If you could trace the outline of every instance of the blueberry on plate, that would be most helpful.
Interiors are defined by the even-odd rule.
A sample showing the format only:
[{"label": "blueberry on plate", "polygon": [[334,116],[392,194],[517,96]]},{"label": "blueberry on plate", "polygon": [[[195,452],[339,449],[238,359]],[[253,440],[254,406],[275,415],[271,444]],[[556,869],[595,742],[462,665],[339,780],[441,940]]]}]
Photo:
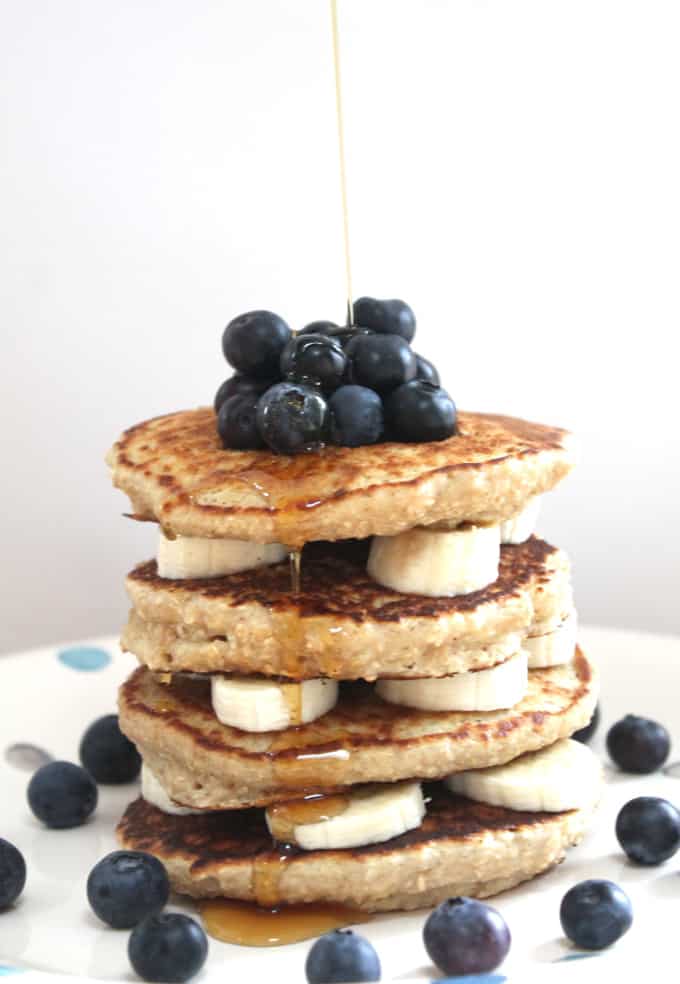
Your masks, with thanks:
[{"label": "blueberry on plate", "polygon": [[160,912],[168,901],[170,888],[167,872],[162,863],[155,857],[145,852],[120,850],[103,857],[92,869],[87,880],[87,895],[90,906],[99,919],[116,929],[126,929],[134,927],[145,917]]},{"label": "blueberry on plate", "polygon": [[397,299],[383,300],[367,297],[361,297],[354,302],[353,309],[353,319],[355,324],[382,334],[397,334],[409,342],[413,339],[416,328],[416,321],[414,313],[410,306],[403,301]]},{"label": "blueberry on plate", "polygon": [[386,429],[390,439],[405,442],[417,442],[440,441],[452,436],[456,429],[456,408],[454,402],[446,391],[422,380],[414,380],[396,389],[385,402]]},{"label": "blueberry on plate", "polygon": [[224,448],[238,450],[254,450],[263,448],[265,444],[257,427],[257,406],[260,394],[253,390],[246,390],[230,397],[221,405],[217,418],[217,429]]},{"label": "blueberry on plate", "polygon": [[38,769],[30,780],[27,792],[29,805],[35,816],[50,828],[64,829],[82,825],[94,811],[98,800],[97,786],[89,773],[79,766],[65,761],[52,761]]},{"label": "blueberry on plate", "polygon": [[197,921],[181,913],[165,913],[149,916],[137,925],[129,937],[128,956],[133,969],[143,980],[151,982],[167,982],[171,984],[181,984],[196,975],[205,963],[208,951],[208,942],[204,931]]},{"label": "blueberry on plate", "polygon": [[20,851],[11,843],[4,839],[0,838],[0,911],[12,905],[20,896],[24,888],[26,880],[26,866],[24,858]]},{"label": "blueberry on plate", "polygon": [[640,774],[650,773],[660,768],[668,757],[670,750],[670,738],[666,729],[655,721],[629,714],[612,726],[607,734],[606,742],[608,752],[612,760],[622,771]]},{"label": "blueberry on plate", "polygon": [[593,714],[589,723],[581,729],[576,732],[572,735],[572,739],[577,740],[583,743],[588,743],[596,732],[600,721],[600,707],[598,702],[595,707]]},{"label": "blueberry on plate", "polygon": [[134,744],[121,732],[117,714],[110,714],[98,719],[87,729],[80,743],[79,755],[82,765],[99,784],[121,784],[131,782],[139,775],[141,768],[141,757]]},{"label": "blueberry on plate", "polygon": [[434,365],[428,360],[416,353],[416,363],[417,367],[416,374],[416,378],[429,383],[436,387],[440,387],[440,377],[438,372]]},{"label": "blueberry on plate", "polygon": [[415,377],[417,367],[415,356],[407,342],[396,334],[367,334],[359,332],[348,343],[345,350],[350,360],[348,375],[350,382],[370,388],[381,394],[387,394]]},{"label": "blueberry on plate", "polygon": [[218,413],[223,403],[232,396],[241,395],[245,393],[251,393],[258,397],[278,380],[272,379],[268,379],[262,380],[236,373],[223,382],[218,389],[214,399],[214,408],[216,413]]},{"label": "blueberry on plate", "polygon": [[617,838],[626,855],[634,862],[641,865],[658,865],[673,856],[680,846],[680,812],[667,800],[655,797],[638,797],[631,800],[623,806],[617,817],[615,830]]},{"label": "blueberry on plate", "polygon": [[225,328],[222,340],[222,346],[225,357],[230,364],[241,373],[255,377],[267,379],[278,378],[281,353],[291,337],[291,330],[284,320],[271,311],[259,310],[245,313],[232,320]]},{"label": "blueberry on plate", "polygon": [[303,382],[307,381],[320,386],[324,393],[331,393],[341,385],[347,366],[347,357],[339,342],[329,335],[317,334],[307,334],[293,337],[285,347],[281,359],[281,373],[286,379]]},{"label": "blueberry on plate", "polygon": [[379,958],[374,948],[368,940],[350,930],[335,930],[318,938],[309,951],[305,965],[305,970],[308,984],[336,984],[336,982],[366,982],[379,981],[381,977],[381,967]]},{"label": "blueberry on plate", "polygon": [[511,936],[507,924],[499,912],[492,907],[476,900],[464,897],[456,897],[443,902],[429,916],[423,928],[423,939],[426,951],[437,968],[447,976],[471,975],[487,973],[498,967],[506,957],[511,943]]},{"label": "blueberry on plate", "polygon": [[319,450],[326,438],[328,407],[326,401],[316,388],[299,383],[284,382],[275,385],[261,396],[257,405],[257,425],[260,436],[273,451],[280,454],[294,455],[300,452]]},{"label": "blueberry on plate", "polygon": [[384,420],[382,400],[376,392],[365,387],[353,385],[345,385],[336,390],[329,400],[329,432],[331,442],[337,445],[355,447],[377,443],[381,439],[384,429]]},{"label": "blueberry on plate", "polygon": [[628,897],[620,887],[610,881],[591,879],[579,883],[570,889],[563,897],[560,908],[560,921],[565,935],[580,948],[591,950],[603,949],[616,941],[631,928],[633,917],[632,907]]}]

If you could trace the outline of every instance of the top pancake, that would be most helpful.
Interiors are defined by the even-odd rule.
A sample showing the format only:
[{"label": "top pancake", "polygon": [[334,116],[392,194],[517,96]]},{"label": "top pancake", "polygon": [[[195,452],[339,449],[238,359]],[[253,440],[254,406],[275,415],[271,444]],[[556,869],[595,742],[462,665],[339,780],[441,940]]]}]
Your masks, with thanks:
[{"label": "top pancake", "polygon": [[404,530],[441,521],[495,523],[521,512],[531,497],[551,490],[573,467],[572,435],[563,430],[504,416],[459,412],[457,434],[445,441],[417,444],[386,443],[356,448],[329,446],[319,452],[288,457],[265,451],[234,451],[221,448],[213,408],[199,408],[152,419],[127,430],[106,456],[114,484],[128,495],[136,518],[157,521],[171,534],[282,543],[294,548],[313,540],[334,540],[396,534]]}]

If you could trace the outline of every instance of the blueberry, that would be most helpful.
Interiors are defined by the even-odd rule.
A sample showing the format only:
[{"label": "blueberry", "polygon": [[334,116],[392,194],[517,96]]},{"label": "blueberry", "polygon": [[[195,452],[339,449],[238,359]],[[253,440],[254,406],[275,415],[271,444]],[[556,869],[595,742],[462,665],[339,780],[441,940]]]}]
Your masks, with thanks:
[{"label": "blueberry", "polygon": [[207,959],[208,941],[203,929],[194,919],[179,913],[165,913],[149,916],[139,923],[130,935],[128,946],[128,956],[134,970],[144,981],[180,984],[188,980],[198,973]]},{"label": "blueberry", "polygon": [[317,450],[323,445],[326,435],[328,406],[321,394],[314,388],[300,383],[284,382],[275,385],[260,397],[257,406],[257,427],[262,438],[271,449],[278,453],[292,455],[300,452]]},{"label": "blueberry", "polygon": [[98,784],[121,784],[131,782],[139,775],[141,768],[141,758],[134,744],[121,732],[117,715],[111,714],[98,719],[87,729],[80,743],[79,756],[82,764]]},{"label": "blueberry", "polygon": [[404,383],[415,378],[416,370],[416,359],[406,340],[394,334],[369,334],[359,333],[347,343],[346,352],[351,361],[349,369],[349,381],[373,389],[382,394],[387,394]]},{"label": "blueberry", "polygon": [[438,372],[434,365],[428,360],[421,356],[416,354],[416,366],[417,364],[416,378],[429,383],[437,387],[440,387],[440,377]]},{"label": "blueberry", "polygon": [[379,395],[372,390],[365,387],[353,385],[345,385],[336,390],[329,400],[329,429],[331,442],[337,445],[355,447],[377,443],[382,438],[384,427],[384,419],[382,401]]},{"label": "blueberry", "polygon": [[431,960],[442,973],[453,976],[481,974],[492,971],[502,963],[510,948],[511,936],[506,922],[497,910],[479,901],[464,897],[456,897],[443,902],[430,914],[424,926],[423,937],[425,948]]},{"label": "blueberry", "polygon": [[327,335],[317,334],[307,334],[293,337],[284,350],[281,359],[281,373],[287,379],[297,381],[309,381],[320,386],[324,393],[331,393],[341,385],[347,366],[347,357],[338,341]]},{"label": "blueberry", "polygon": [[24,858],[20,851],[12,844],[6,840],[0,838],[0,911],[12,905],[20,896],[24,888],[26,880],[26,866]]},{"label": "blueberry", "polygon": [[108,855],[98,862],[91,871],[87,881],[87,895],[90,906],[99,919],[116,929],[128,929],[134,927],[145,917],[160,912],[168,901],[170,890],[168,877],[164,865],[155,857],[144,852],[120,850]]},{"label": "blueberry", "polygon": [[656,771],[667,760],[670,750],[670,738],[666,729],[661,725],[651,720],[629,714],[610,728],[606,738],[607,750],[612,760],[624,772],[644,774]]},{"label": "blueberry", "polygon": [[591,879],[579,883],[570,889],[563,898],[560,907],[560,921],[565,935],[580,948],[591,950],[603,949],[613,943],[626,933],[632,924],[633,914],[629,897],[612,881]]},{"label": "blueberry", "polygon": [[383,300],[367,297],[363,297],[356,300],[353,307],[354,323],[360,326],[382,334],[397,334],[409,342],[413,339],[416,328],[416,321],[414,313],[410,306],[403,301],[397,299]]},{"label": "blueberry", "polygon": [[391,394],[385,403],[386,427],[390,439],[406,442],[440,441],[452,436],[456,429],[456,408],[454,402],[446,391],[421,380],[414,380],[400,387]]},{"label": "blueberry", "polygon": [[257,426],[257,406],[259,395],[255,390],[247,390],[230,397],[220,407],[217,419],[217,427],[224,449],[247,450],[256,450],[265,446]]},{"label": "blueberry", "polygon": [[364,982],[379,981],[381,977],[381,967],[379,958],[374,948],[369,941],[349,930],[335,930],[324,935],[315,941],[308,954],[305,965],[306,978],[309,984],[336,984],[336,982]]},{"label": "blueberry", "polygon": [[222,345],[225,357],[230,364],[240,372],[258,378],[278,378],[281,353],[291,337],[291,330],[284,320],[272,312],[259,310],[243,314],[232,320],[226,327],[223,334]]},{"label": "blueberry", "polygon": [[258,397],[278,380],[265,380],[257,379],[237,373],[230,377],[221,384],[214,398],[214,408],[216,413],[218,413],[223,403],[232,396],[239,395],[246,393],[253,393]]},{"label": "blueberry", "polygon": [[575,732],[571,737],[583,743],[588,743],[591,739],[596,731],[600,721],[600,709],[599,704],[596,704],[593,714],[589,723],[581,729]]},{"label": "blueberry", "polygon": [[633,861],[642,865],[657,865],[673,856],[680,846],[680,812],[668,801],[655,797],[637,797],[625,804],[619,813],[616,822],[616,836],[627,856]]},{"label": "blueberry", "polygon": [[63,761],[52,761],[38,769],[31,778],[27,791],[29,806],[36,817],[51,828],[60,829],[75,827],[83,824],[93,812],[97,804],[98,796],[97,786],[89,773],[75,764]]},{"label": "blueberry", "polygon": [[302,335],[317,334],[332,336],[343,330],[340,326],[333,322],[325,320],[319,320],[310,323],[305,326],[298,332],[298,336]]}]

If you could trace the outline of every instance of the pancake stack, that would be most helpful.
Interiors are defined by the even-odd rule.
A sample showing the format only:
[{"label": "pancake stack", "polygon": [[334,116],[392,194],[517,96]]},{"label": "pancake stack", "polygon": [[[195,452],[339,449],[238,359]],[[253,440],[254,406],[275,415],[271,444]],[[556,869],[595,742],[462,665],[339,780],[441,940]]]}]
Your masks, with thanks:
[{"label": "pancake stack", "polygon": [[454,895],[491,896],[555,865],[585,832],[598,797],[600,772],[589,750],[568,738],[591,720],[598,694],[594,669],[576,643],[576,622],[568,558],[532,532],[540,498],[566,476],[574,463],[571,436],[563,430],[494,415],[459,413],[456,436],[435,443],[337,447],[290,458],[262,451],[223,450],[212,409],[197,409],[150,420],[127,431],[108,454],[114,484],[129,496],[133,518],[159,523],[159,557],[136,567],[126,579],[132,608],[121,642],[142,664],[120,689],[120,725],[144,757],[142,797],[129,806],[117,830],[122,846],[149,851],[164,861],[175,890],[200,899],[227,898],[270,908],[301,904],[336,904],[367,912],[418,908]]}]

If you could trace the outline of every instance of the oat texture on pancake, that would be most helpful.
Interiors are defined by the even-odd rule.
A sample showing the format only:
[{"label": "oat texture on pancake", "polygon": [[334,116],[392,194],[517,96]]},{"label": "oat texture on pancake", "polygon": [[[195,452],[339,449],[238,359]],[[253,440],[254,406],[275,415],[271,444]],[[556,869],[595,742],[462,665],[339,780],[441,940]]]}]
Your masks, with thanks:
[{"label": "oat texture on pancake", "polygon": [[601,773],[594,755],[571,736],[590,722],[597,702],[597,669],[580,646],[569,559],[563,550],[539,536],[541,499],[567,475],[575,462],[574,438],[564,429],[507,416],[458,410],[436,367],[414,351],[415,315],[405,302],[363,298],[354,305],[354,325],[319,322],[295,330],[270,310],[251,311],[232,320],[224,330],[221,350],[234,371],[220,386],[211,406],[175,412],[130,427],[106,456],[114,484],[128,497],[127,516],[158,526],[157,554],[135,565],[125,581],[131,607],[120,643],[141,663],[119,691],[119,725],[142,755],[142,789],[117,826],[122,846],[152,853],[164,863],[174,890],[232,914],[249,905],[273,920],[293,906],[337,906],[356,913],[415,909],[458,895],[488,897],[520,884],[562,860],[590,824],[600,795]]}]

